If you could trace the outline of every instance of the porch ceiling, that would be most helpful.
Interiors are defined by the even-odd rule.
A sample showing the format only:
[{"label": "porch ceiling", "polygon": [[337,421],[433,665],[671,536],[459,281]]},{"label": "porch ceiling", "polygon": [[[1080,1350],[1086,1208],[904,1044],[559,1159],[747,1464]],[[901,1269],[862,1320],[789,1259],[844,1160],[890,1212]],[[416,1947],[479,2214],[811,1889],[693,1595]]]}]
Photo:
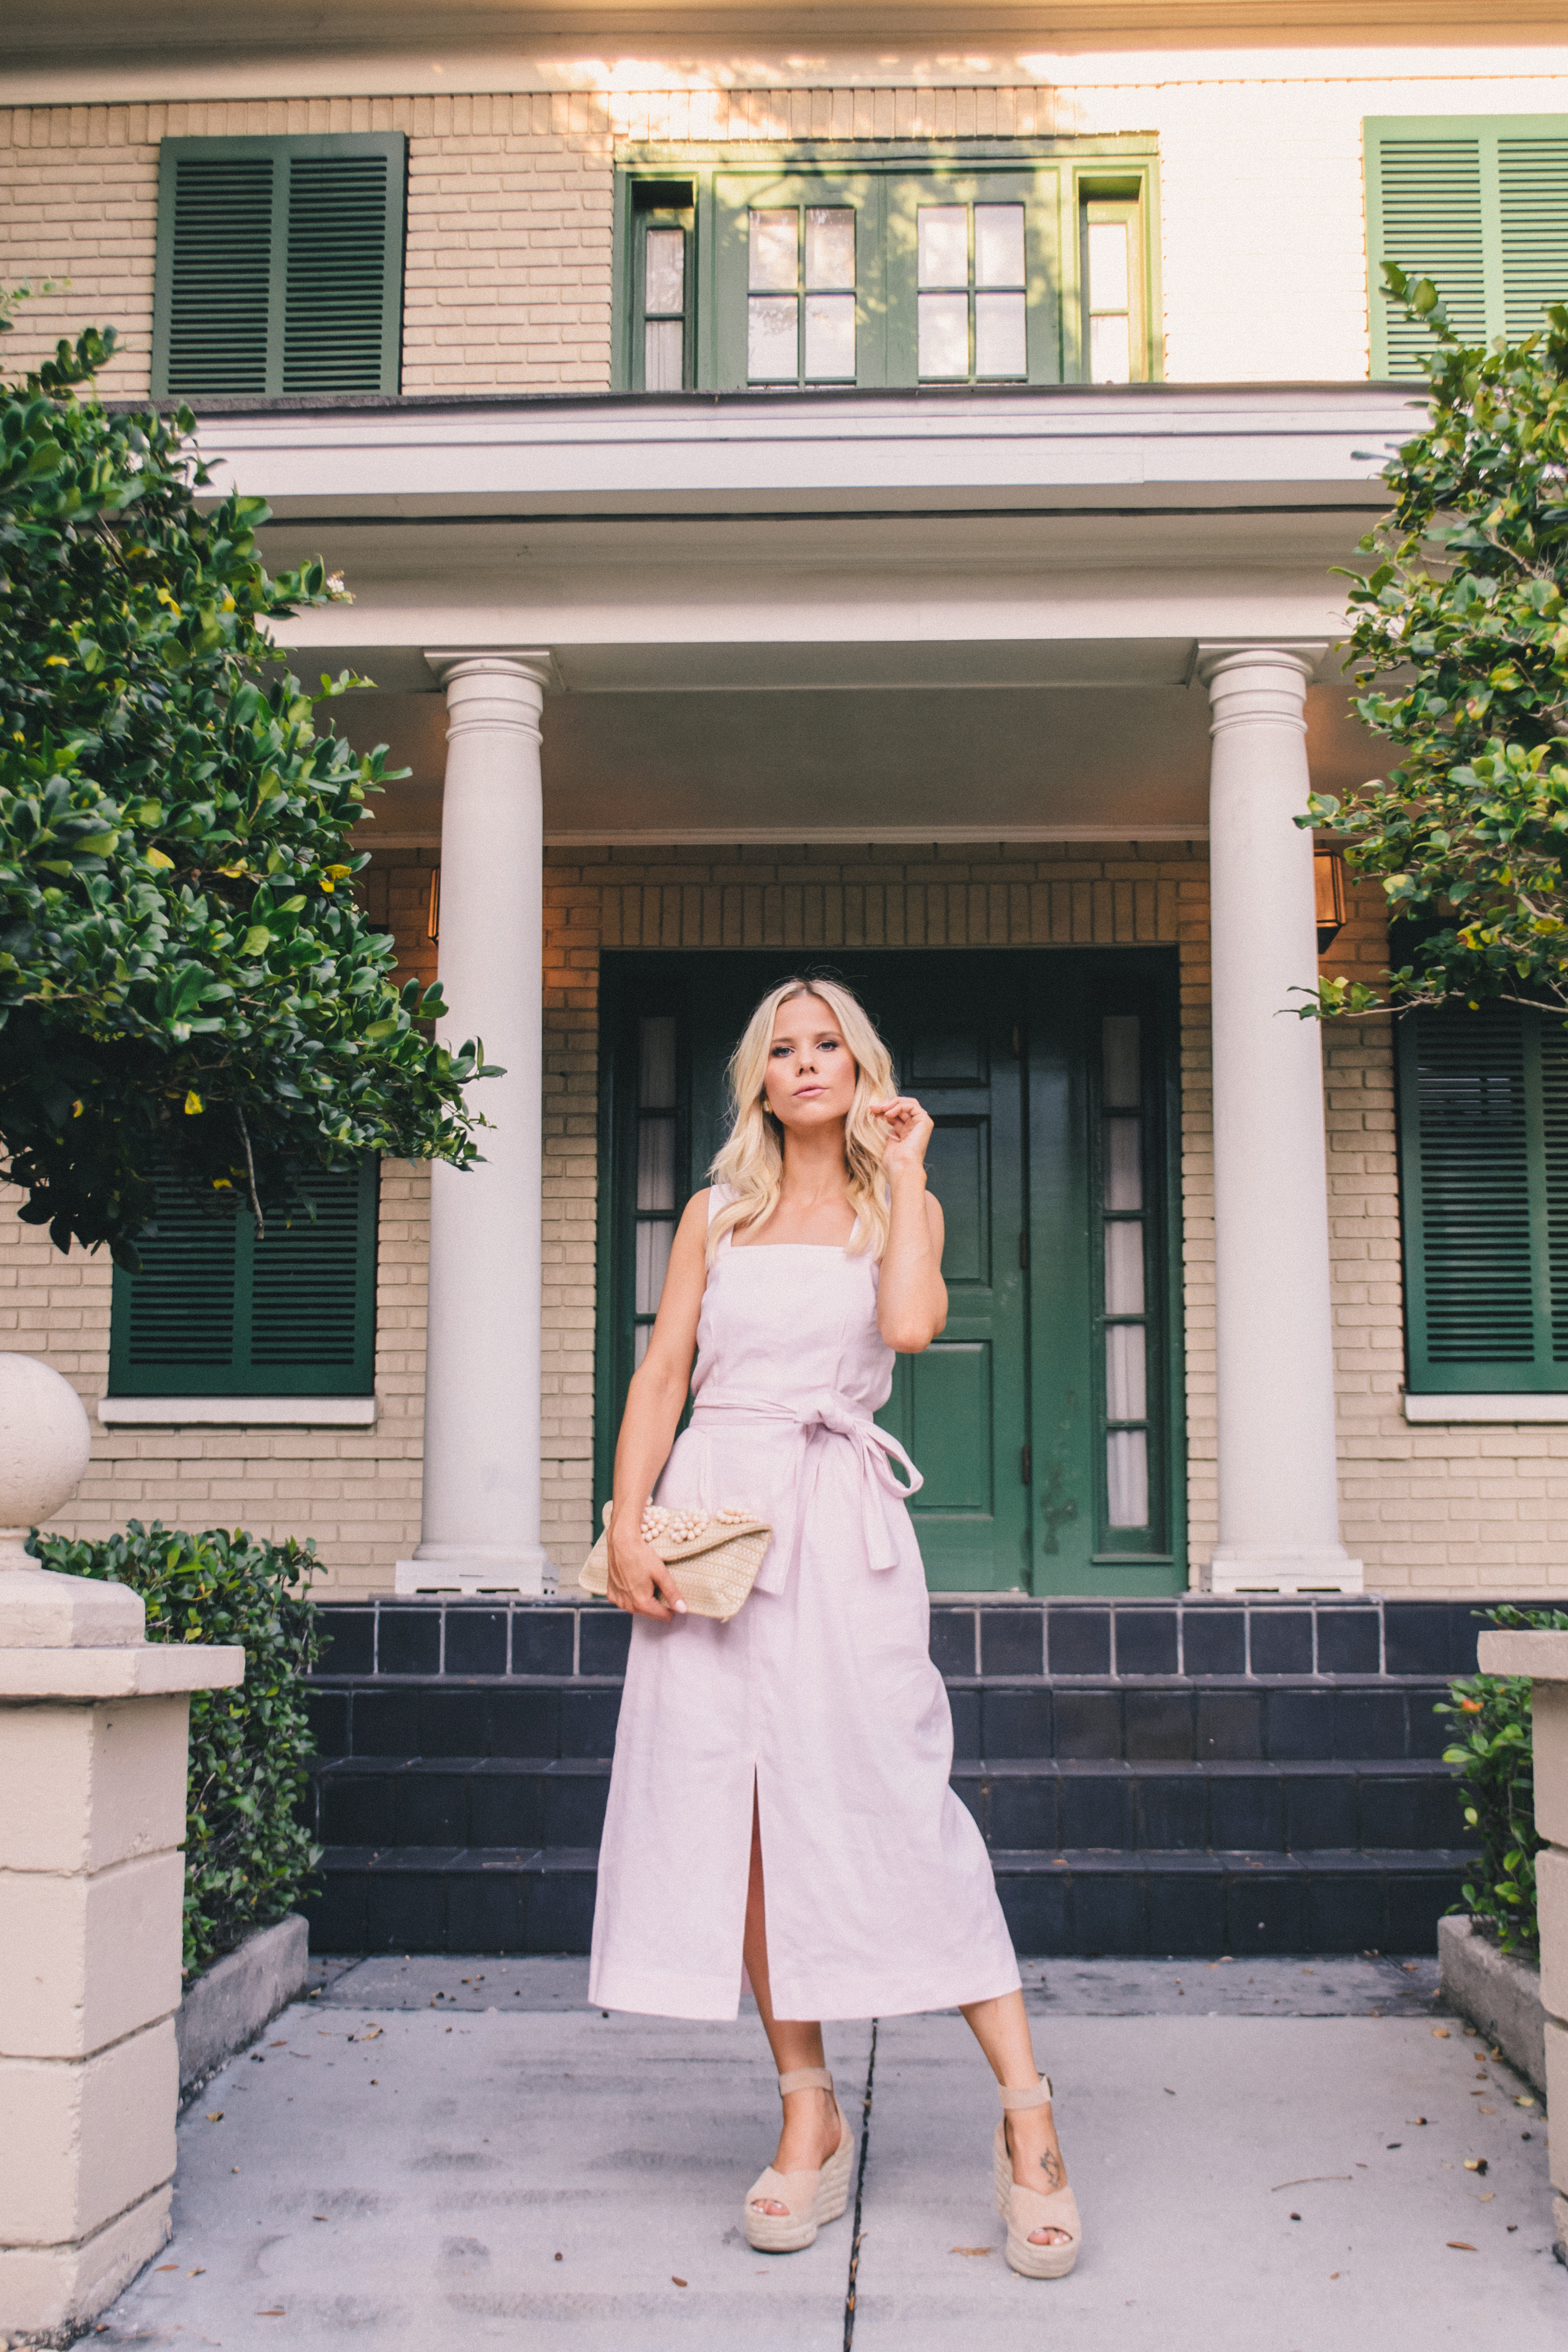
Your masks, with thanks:
[{"label": "porch ceiling", "polygon": [[[544,761],[547,827],[560,838],[1104,834],[1188,836],[1204,829],[1208,761],[1206,698],[1190,686],[1201,641],[1332,642],[1343,627],[1331,572],[1384,503],[1374,456],[1409,428],[1404,387],[1114,388],[982,397],[584,400],[316,405],[207,418],[203,438],[279,516],[265,541],[277,567],[319,551],[346,574],[354,600],[302,615],[279,634],[302,668],[353,667],[383,688],[349,722],[357,738],[384,735],[415,774],[382,805],[383,838],[428,839],[437,833],[444,713],[426,650],[547,649],[554,662]],[[1351,719],[1331,660],[1313,698],[1314,762],[1323,782],[1354,782],[1376,766],[1377,753]]]},{"label": "porch ceiling", "polygon": [[[543,758],[545,834],[555,841],[1112,838],[1198,838],[1207,831],[1208,710],[1203,687],[1167,683],[1038,689],[1006,685],[890,691],[566,693],[546,701]],[[374,845],[438,840],[447,713],[439,695],[374,693],[337,707],[357,744],[386,740],[414,772],[377,803]],[[1349,715],[1339,688],[1321,686],[1309,693],[1309,750],[1315,782],[1340,790],[1377,770],[1384,753]]]}]

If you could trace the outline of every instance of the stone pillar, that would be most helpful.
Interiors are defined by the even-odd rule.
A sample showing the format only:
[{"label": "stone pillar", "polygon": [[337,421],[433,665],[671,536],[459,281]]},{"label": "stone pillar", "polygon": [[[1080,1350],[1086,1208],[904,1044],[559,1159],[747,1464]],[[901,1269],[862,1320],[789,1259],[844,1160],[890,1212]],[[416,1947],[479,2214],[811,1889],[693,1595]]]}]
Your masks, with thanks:
[{"label": "stone pillar", "polygon": [[1340,1543],[1325,1140],[1320,1029],[1293,1012],[1317,974],[1312,837],[1292,821],[1307,805],[1304,691],[1323,648],[1259,645],[1200,647],[1201,669],[1212,703],[1210,824],[1219,1535],[1211,1574],[1215,1591],[1360,1591],[1363,1572]]},{"label": "stone pillar", "polygon": [[397,1591],[543,1591],[548,1561],[541,1539],[542,1057],[542,856],[541,719],[550,656],[536,653],[432,653],[426,657],[445,686],[449,716],[441,849],[439,975],[449,1011],[444,1032],[454,1045],[474,1037],[507,1075],[478,1084],[473,1097],[488,1124],[479,1136],[482,1162],[467,1171],[433,1164],[422,1532],[414,1560],[397,1563]]},{"label": "stone pillar", "polygon": [[1559,2256],[1568,2263],[1568,1631],[1531,1632],[1483,1631],[1478,1643],[1479,1671],[1489,1675],[1532,1677],[1532,1739],[1535,1825],[1545,1842],[1536,1861],[1541,1951],[1541,2002],[1544,2016],[1546,2105],[1553,2126],[1549,2140],[1554,2219]]},{"label": "stone pillar", "polygon": [[86,1414],[68,1382],[35,1359],[0,1353],[0,2341],[68,2343],[167,2242],[179,2088],[174,2016],[180,2003],[188,1692],[242,1681],[244,1650],[145,1643],[143,1602],[124,1586],[42,1571],[21,1548],[28,1526],[60,1507],[84,1470],[90,1446]]}]

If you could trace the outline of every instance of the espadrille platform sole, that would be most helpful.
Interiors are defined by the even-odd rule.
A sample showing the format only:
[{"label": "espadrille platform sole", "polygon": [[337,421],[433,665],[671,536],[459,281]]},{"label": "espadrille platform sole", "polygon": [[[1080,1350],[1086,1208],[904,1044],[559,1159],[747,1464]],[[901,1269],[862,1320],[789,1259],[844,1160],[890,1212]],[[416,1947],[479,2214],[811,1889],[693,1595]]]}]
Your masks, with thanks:
[{"label": "espadrille platform sole", "polygon": [[[1008,2228],[1005,2254],[1009,2266],[1021,2276],[1047,2279],[1068,2275],[1077,2262],[1081,2242],[1081,2223],[1073,2189],[1068,2186],[1047,2194],[1016,2182],[1005,2127],[1005,2112],[1050,2104],[1050,2085],[1047,2079],[1034,2092],[1001,2089],[1004,2119],[997,2125],[994,2145],[994,2172],[996,2209]],[[1032,2243],[1030,2233],[1046,2228],[1065,2232],[1067,2242]]]},{"label": "espadrille platform sole", "polygon": [[[799,2252],[813,2243],[819,2229],[841,2217],[846,2210],[855,2144],[854,2136],[836,2100],[840,2129],[839,2146],[818,2170],[781,2173],[769,2165],[748,2191],[742,2212],[747,2242],[754,2250],[773,2252]],[[832,2077],[826,2069],[797,2069],[780,2077],[780,2092],[812,2087],[833,2090]],[[758,2199],[784,2204],[786,2212],[777,2215],[756,2210]]]}]

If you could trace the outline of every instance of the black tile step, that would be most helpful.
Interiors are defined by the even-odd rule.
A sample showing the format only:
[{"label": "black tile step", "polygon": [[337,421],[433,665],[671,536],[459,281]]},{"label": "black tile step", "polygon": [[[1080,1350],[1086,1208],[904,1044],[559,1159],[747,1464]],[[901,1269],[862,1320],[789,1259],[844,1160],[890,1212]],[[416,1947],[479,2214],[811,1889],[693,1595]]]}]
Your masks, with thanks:
[{"label": "black tile step", "polygon": [[[1194,1956],[1431,1951],[1438,1918],[1458,1900],[1468,1857],[1443,1850],[1322,1853],[1307,1857],[1264,1853],[1045,1852],[1026,1850],[994,1853],[998,1889],[1017,1948],[1024,1956]],[[596,1857],[585,1849],[437,1847],[332,1847],[322,1857],[321,1892],[308,1906],[312,1948],[323,1952],[582,1953],[590,1948]]]},{"label": "black tile step", "polygon": [[[1448,1685],[1436,1679],[1383,1677],[1307,1683],[1283,1677],[1231,1683],[1152,1678],[1137,1687],[1108,1679],[1063,1682],[949,1678],[956,1756],[964,1759],[1063,1759],[1154,1762],[1352,1760],[1437,1759],[1453,1736],[1448,1718],[1434,1712]],[[622,1685],[611,1677],[499,1679],[382,1676],[312,1682],[308,1703],[319,1749],[325,1755],[606,1759],[613,1751]]]},{"label": "black tile step", "polygon": [[[1458,1784],[1446,1765],[1430,1760],[1301,1763],[1132,1764],[1048,1759],[958,1763],[952,1782],[993,1848],[1166,1851],[1246,1850],[1300,1853],[1325,1849],[1469,1847]],[[603,1827],[611,1769],[606,1759],[480,1758],[443,1759],[348,1758],[318,1766],[309,1826],[325,1846],[394,1848],[596,1847]]]}]

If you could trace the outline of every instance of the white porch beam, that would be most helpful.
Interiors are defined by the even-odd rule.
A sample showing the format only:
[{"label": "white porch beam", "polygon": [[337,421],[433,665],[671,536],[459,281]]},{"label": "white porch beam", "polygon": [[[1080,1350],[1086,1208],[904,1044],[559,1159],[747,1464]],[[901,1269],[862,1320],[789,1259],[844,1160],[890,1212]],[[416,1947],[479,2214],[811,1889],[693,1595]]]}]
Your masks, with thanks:
[{"label": "white porch beam", "polygon": [[432,1172],[422,1538],[413,1559],[396,1564],[397,1591],[544,1591],[547,1559],[541,1541],[542,1051],[542,834],[540,724],[551,656],[539,651],[430,653],[449,711],[441,842],[442,898],[439,974],[449,1011],[444,1031],[454,1045],[474,1036],[506,1076],[479,1082],[472,1098],[489,1124],[480,1133],[481,1163],[465,1172],[437,1161]]},{"label": "white porch beam", "polygon": [[1340,1542],[1325,1132],[1319,1024],[1296,1018],[1294,991],[1311,984],[1317,969],[1311,834],[1293,822],[1305,810],[1310,785],[1305,743],[1304,692],[1326,647],[1320,644],[1205,645],[1199,657],[1212,708],[1210,824],[1219,1537],[1211,1574],[1215,1591],[1361,1590],[1363,1570]]}]

